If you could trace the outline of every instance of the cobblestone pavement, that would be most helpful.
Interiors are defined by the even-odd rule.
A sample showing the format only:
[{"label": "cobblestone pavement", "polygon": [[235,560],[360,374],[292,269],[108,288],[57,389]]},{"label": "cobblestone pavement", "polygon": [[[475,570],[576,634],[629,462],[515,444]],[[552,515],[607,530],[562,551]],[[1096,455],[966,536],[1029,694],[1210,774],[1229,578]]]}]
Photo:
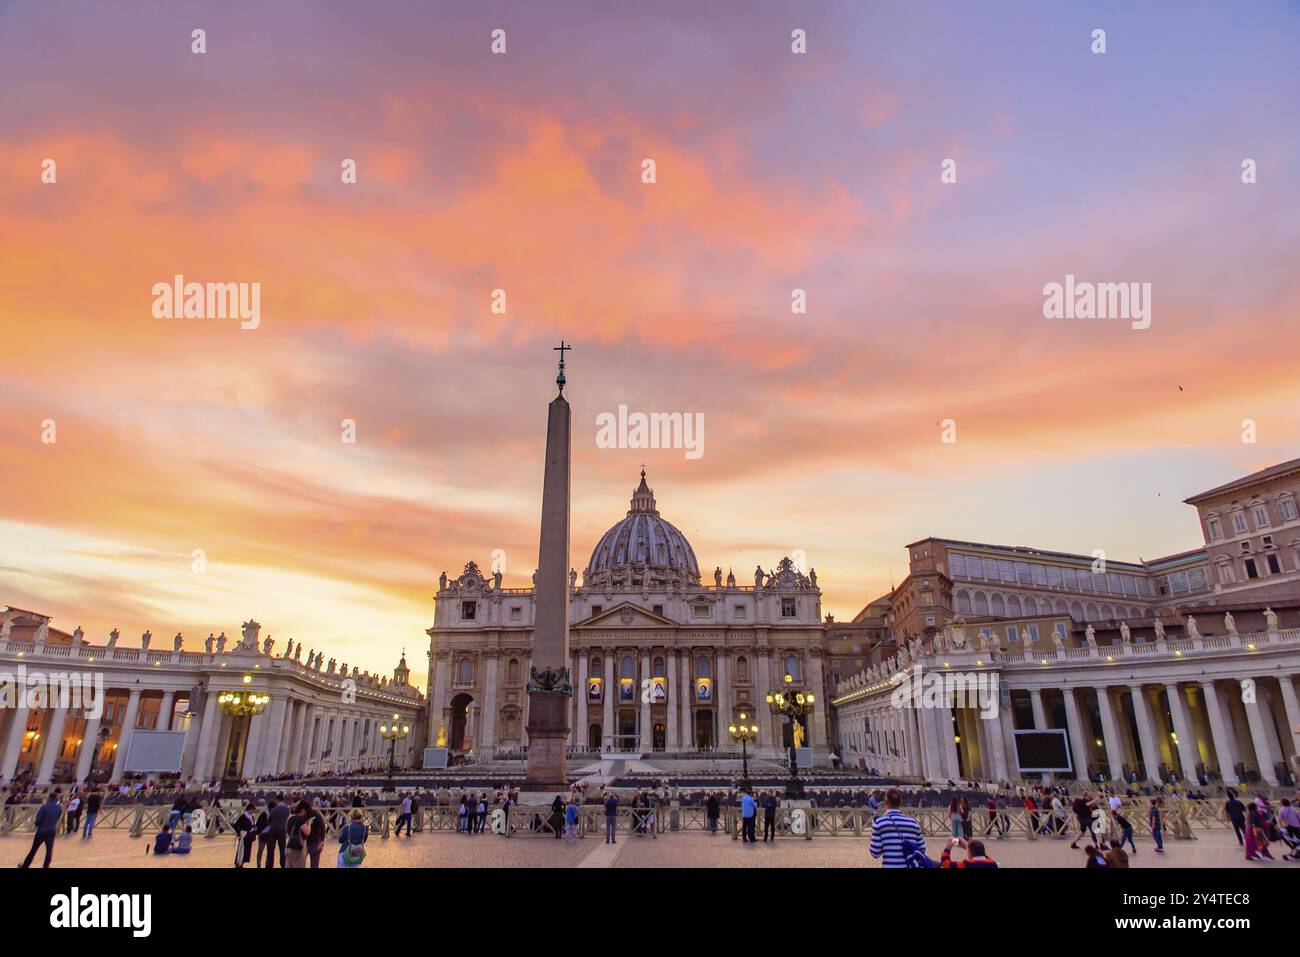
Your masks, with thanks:
[{"label": "cobblestone pavement", "polygon": [[[616,847],[606,847],[598,836],[589,836],[572,845],[546,837],[503,838],[487,834],[471,837],[443,833],[384,839],[371,837],[365,867],[570,867],[575,866],[637,868],[666,867],[879,867],[870,857],[867,838],[823,837],[811,841],[785,838],[774,844],[746,845],[723,834],[714,837],[695,832],[659,835],[658,839],[621,834]],[[235,843],[229,836],[196,839],[192,854],[181,857],[145,855],[146,838],[131,838],[125,829],[98,831],[91,841],[59,836],[55,851],[53,867],[146,867],[150,868],[231,867]],[[1300,863],[1284,861],[1248,863],[1232,834],[1226,831],[1202,832],[1198,841],[1168,841],[1165,854],[1157,854],[1149,842],[1139,843],[1139,854],[1130,857],[1132,867],[1229,867],[1300,868]],[[1005,867],[1083,867],[1083,852],[1070,850],[1068,841],[1008,839],[987,841],[989,853]],[[0,834],[0,864],[11,867],[22,860],[30,846],[31,834]],[[335,866],[335,845],[329,844],[322,858],[322,867]],[[931,857],[938,858],[944,842],[936,838],[926,842]],[[1271,849],[1280,856],[1279,844]]]}]

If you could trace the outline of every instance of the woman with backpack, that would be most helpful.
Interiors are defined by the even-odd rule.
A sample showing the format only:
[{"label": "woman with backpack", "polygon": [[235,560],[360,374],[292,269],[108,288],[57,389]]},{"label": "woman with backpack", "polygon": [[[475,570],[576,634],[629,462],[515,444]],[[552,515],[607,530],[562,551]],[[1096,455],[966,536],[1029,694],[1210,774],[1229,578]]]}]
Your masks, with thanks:
[{"label": "woman with backpack", "polygon": [[368,837],[369,830],[364,821],[364,813],[360,808],[352,809],[350,822],[340,829],[338,842],[340,847],[337,863],[338,868],[355,868],[361,866],[365,858],[366,851],[364,846]]},{"label": "woman with backpack", "polygon": [[307,816],[305,843],[310,869],[318,869],[326,835],[326,821],[321,812],[314,808],[310,797],[301,802]]}]

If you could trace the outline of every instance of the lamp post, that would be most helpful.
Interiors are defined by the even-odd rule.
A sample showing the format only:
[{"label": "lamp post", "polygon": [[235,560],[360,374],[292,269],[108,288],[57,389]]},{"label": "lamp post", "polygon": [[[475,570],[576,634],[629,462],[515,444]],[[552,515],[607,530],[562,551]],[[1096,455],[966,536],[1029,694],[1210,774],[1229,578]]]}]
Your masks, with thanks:
[{"label": "lamp post", "polygon": [[749,788],[749,783],[747,765],[747,741],[756,740],[759,732],[758,724],[746,724],[751,720],[749,715],[743,712],[739,716],[739,724],[733,724],[728,727],[728,731],[733,741],[739,741],[742,746],[742,778],[740,784],[742,791]]},{"label": "lamp post", "polygon": [[[253,680],[252,675],[246,674],[241,678],[244,688],[220,693],[217,700],[221,712],[235,720],[248,719],[250,724],[253,717],[263,713],[271,699],[269,695],[248,690]],[[241,782],[233,755],[226,763],[226,770],[223,774],[219,793],[219,797],[233,797],[239,795]]]},{"label": "lamp post", "polygon": [[379,727],[380,735],[389,742],[389,762],[385,790],[390,791],[394,790],[395,782],[395,748],[398,741],[406,737],[410,731],[410,724],[402,723],[399,714],[394,713],[390,722],[386,722]]},{"label": "lamp post", "polygon": [[785,787],[786,797],[800,798],[804,796],[803,786],[798,776],[796,729],[803,726],[802,719],[814,710],[815,698],[813,694],[794,687],[794,677],[790,674],[785,674],[783,688],[766,694],[765,699],[773,714],[782,715],[787,719],[790,732],[790,766],[791,776]]}]

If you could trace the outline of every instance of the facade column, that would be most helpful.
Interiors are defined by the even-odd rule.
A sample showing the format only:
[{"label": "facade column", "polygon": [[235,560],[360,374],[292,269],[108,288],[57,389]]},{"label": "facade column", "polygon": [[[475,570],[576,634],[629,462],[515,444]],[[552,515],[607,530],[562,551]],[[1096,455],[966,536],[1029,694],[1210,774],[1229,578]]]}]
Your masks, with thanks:
[{"label": "facade column", "polygon": [[141,689],[133,689],[129,691],[128,703],[114,757],[113,767],[110,779],[110,784],[119,784],[125,771],[125,765],[130,743],[134,732],[141,694]]},{"label": "facade column", "polygon": [[652,750],[653,741],[651,719],[651,706],[645,683],[650,678],[651,659],[649,651],[645,650],[641,653],[639,676],[636,692],[640,701],[638,735],[638,748],[644,753],[649,754]]},{"label": "facade column", "polygon": [[684,750],[694,750],[696,743],[692,717],[693,713],[694,689],[692,678],[693,652],[688,648],[682,651],[679,661],[679,672],[681,676],[679,701],[680,719],[680,736]]},{"label": "facade column", "polygon": [[[724,646],[715,652],[715,681],[714,696],[717,707],[717,720],[715,724],[716,745],[719,750],[730,749],[732,744],[727,728],[732,724],[734,698],[731,687],[731,660]],[[812,742],[810,732],[808,742],[810,747]]]},{"label": "facade column", "polygon": [[823,660],[819,649],[813,649],[814,653],[810,654],[808,667],[812,678],[810,688],[815,697],[809,730],[809,747],[824,747],[828,745],[829,705],[825,697],[825,684],[823,678]]},{"label": "facade column", "polygon": [[[449,652],[443,650],[435,653],[431,658],[433,672],[428,679],[431,691],[429,740],[431,748],[437,746],[439,728],[445,723],[445,711],[448,706],[448,691],[452,665]],[[446,731],[450,736],[450,727]]]},{"label": "facade column", "polygon": [[56,707],[51,712],[44,743],[41,749],[39,768],[34,779],[37,784],[50,784],[53,775],[54,765],[61,747],[68,709],[64,707]]},{"label": "facade column", "polygon": [[158,715],[155,724],[155,730],[166,731],[171,730],[171,724],[172,714],[174,707],[174,691],[166,691],[163,695],[161,700]]},{"label": "facade column", "polygon": [[315,703],[311,703],[306,706],[303,719],[302,734],[299,746],[299,753],[295,763],[304,774],[308,770],[309,762],[315,757],[313,753],[313,739],[318,711],[318,707]]},{"label": "facade column", "polygon": [[961,769],[957,751],[957,746],[954,740],[955,731],[953,717],[953,709],[946,701],[941,707],[935,710],[940,736],[940,743],[944,753],[944,759],[948,777],[958,782],[961,777]]},{"label": "facade column", "polygon": [[675,752],[680,748],[679,737],[679,722],[680,706],[678,700],[680,693],[680,675],[678,671],[678,657],[675,650],[669,649],[665,655],[665,673],[668,685],[667,692],[666,723],[666,749],[670,752]]},{"label": "facade column", "polygon": [[[616,651],[606,650],[602,656],[603,662],[603,673],[602,690],[603,694],[602,715],[602,745],[606,740],[614,749],[616,731],[614,715],[614,698],[617,692],[618,661]],[[622,744],[618,743],[617,750],[622,750]]]},{"label": "facade column", "polygon": [[[1268,784],[1276,786],[1278,782],[1275,766],[1281,759],[1275,747],[1270,727],[1264,723],[1272,720],[1272,715],[1260,707],[1258,697],[1263,691],[1260,680],[1244,679],[1240,683],[1242,690],[1242,702],[1255,751],[1261,779]],[[1251,694],[1246,694],[1246,681],[1252,681]]]},{"label": "facade column", "polygon": [[1201,682],[1204,699],[1221,780],[1225,786],[1234,786],[1239,784],[1235,769],[1238,761],[1235,743],[1230,733],[1231,725],[1230,719],[1225,720],[1225,714],[1213,680],[1206,680]]},{"label": "facade column", "polygon": [[587,702],[588,698],[587,693],[589,658],[588,650],[584,648],[577,651],[577,679],[574,689],[577,707],[577,716],[573,739],[574,746],[580,748],[586,748],[588,744],[589,723]]},{"label": "facade column", "polygon": [[1083,720],[1073,688],[1067,687],[1062,690],[1066,716],[1067,729],[1072,751],[1072,755],[1075,766],[1075,778],[1080,781],[1088,781],[1088,759],[1090,751],[1088,738],[1084,731]]},{"label": "facade column", "polygon": [[772,716],[766,704],[766,695],[772,690],[770,680],[770,651],[764,647],[756,650],[757,658],[757,666],[758,686],[754,706],[757,711],[758,723],[760,729],[757,743],[758,747],[767,748],[774,747],[771,728]]},{"label": "facade column", "polygon": [[[486,659],[480,727],[482,740],[475,740],[475,750],[490,757],[495,754],[497,746],[496,733],[498,672],[500,654],[495,648],[485,652]],[[579,696],[580,702],[585,702],[585,690]]]},{"label": "facade column", "polygon": [[101,717],[91,717],[87,719],[77,760],[75,775],[76,783],[85,782],[90,772],[91,765],[97,746],[101,721]]},{"label": "facade column", "polygon": [[1108,771],[1107,780],[1112,781],[1123,779],[1123,758],[1122,743],[1116,722],[1110,690],[1107,686],[1098,686],[1096,690],[1102,727],[1103,739]]}]

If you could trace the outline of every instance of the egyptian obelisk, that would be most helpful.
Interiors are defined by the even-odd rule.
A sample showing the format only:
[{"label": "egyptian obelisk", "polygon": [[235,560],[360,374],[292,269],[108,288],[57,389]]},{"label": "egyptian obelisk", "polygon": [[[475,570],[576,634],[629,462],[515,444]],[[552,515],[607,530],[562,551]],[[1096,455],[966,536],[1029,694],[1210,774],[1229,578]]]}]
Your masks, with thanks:
[{"label": "egyptian obelisk", "polygon": [[536,585],[532,666],[528,685],[529,707],[527,724],[528,744],[526,787],[551,789],[567,787],[565,751],[569,729],[569,709],[572,693],[568,670],[568,638],[570,607],[568,590],[571,471],[571,411],[563,392],[565,384],[564,354],[570,347],[561,341],[557,395],[549,405],[543,487],[538,571]]}]

